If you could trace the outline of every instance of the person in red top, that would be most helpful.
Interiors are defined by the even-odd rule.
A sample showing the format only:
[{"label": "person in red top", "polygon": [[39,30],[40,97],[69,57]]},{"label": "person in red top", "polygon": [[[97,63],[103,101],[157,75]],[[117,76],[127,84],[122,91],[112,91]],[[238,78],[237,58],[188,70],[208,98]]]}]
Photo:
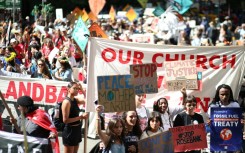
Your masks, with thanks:
[{"label": "person in red top", "polygon": [[60,29],[57,29],[55,33],[55,36],[53,38],[54,46],[58,48],[59,48],[63,45],[66,40],[65,38],[61,33]]},{"label": "person in red top", "polygon": [[10,41],[11,46],[13,47],[17,55],[16,56],[17,60],[18,59],[17,63],[20,64],[22,63],[22,59],[26,56],[24,56],[24,52],[22,48],[20,46],[18,42],[15,38],[12,38]]}]

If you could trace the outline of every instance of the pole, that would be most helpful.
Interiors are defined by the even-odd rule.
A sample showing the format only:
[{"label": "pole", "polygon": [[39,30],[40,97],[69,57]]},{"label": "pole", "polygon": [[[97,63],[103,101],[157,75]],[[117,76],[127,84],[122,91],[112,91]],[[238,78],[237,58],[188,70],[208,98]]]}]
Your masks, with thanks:
[{"label": "pole", "polygon": [[13,2],[13,22],[15,22],[15,4],[16,0],[11,1]]},{"label": "pole", "polygon": [[[1,91],[0,92],[0,96],[4,105],[8,112],[11,118],[14,119],[14,117],[10,109],[7,104],[3,95]],[[14,126],[17,132],[20,133],[20,130],[16,122],[17,121],[13,121]]]},{"label": "pole", "polygon": [[84,135],[84,153],[87,153],[87,139],[88,125],[88,118],[86,118],[85,121]]}]

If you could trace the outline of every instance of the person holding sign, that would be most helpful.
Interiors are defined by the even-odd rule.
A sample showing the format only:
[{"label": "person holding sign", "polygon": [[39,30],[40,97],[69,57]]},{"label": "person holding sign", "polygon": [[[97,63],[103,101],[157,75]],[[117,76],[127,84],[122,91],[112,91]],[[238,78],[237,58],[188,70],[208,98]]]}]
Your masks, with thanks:
[{"label": "person holding sign", "polygon": [[96,129],[98,134],[105,147],[103,150],[104,153],[110,152],[113,153],[125,153],[124,137],[124,133],[125,129],[124,123],[122,119],[118,118],[111,119],[108,124],[106,131],[106,133],[102,132],[101,128],[100,119],[99,113],[103,110],[103,106],[101,105],[96,106],[97,116]]},{"label": "person holding sign", "polygon": [[140,138],[141,139],[143,139],[149,137],[153,135],[159,134],[159,133],[163,132],[163,128],[162,127],[163,125],[160,113],[156,112],[154,112],[154,111],[150,113],[150,117],[148,119],[148,123],[146,128],[142,134]]},{"label": "person holding sign", "polygon": [[210,116],[211,107],[235,107],[239,108],[240,106],[235,100],[234,102],[233,94],[232,90],[230,86],[225,84],[221,84],[223,85],[218,86],[214,99],[210,105],[208,111],[209,118]]},{"label": "person holding sign", "polygon": [[[196,98],[192,95],[188,95],[186,99],[184,104],[185,110],[185,111],[177,115],[173,123],[174,128],[175,127],[180,126],[194,125],[204,123],[204,119],[203,119],[202,115],[195,113],[194,111],[196,107],[197,103]],[[201,153],[201,151],[199,150],[195,150],[193,151],[188,151],[186,152],[193,153]]]},{"label": "person holding sign", "polygon": [[154,103],[153,107],[153,111],[157,111],[157,112],[161,113],[161,116],[163,124],[163,128],[164,130],[168,130],[169,128],[173,127],[173,120],[174,116],[183,111],[184,109],[184,101],[186,97],[186,89],[182,87],[181,92],[183,96],[183,99],[181,105],[177,107],[173,108],[168,106],[168,101],[167,99],[163,97],[158,99],[156,103]]},{"label": "person holding sign", "polygon": [[142,131],[140,127],[140,124],[138,116],[136,111],[128,111],[123,113],[123,119],[125,123],[125,142],[126,152],[131,153],[137,153],[138,151],[138,142],[140,139],[141,134],[142,136]]}]

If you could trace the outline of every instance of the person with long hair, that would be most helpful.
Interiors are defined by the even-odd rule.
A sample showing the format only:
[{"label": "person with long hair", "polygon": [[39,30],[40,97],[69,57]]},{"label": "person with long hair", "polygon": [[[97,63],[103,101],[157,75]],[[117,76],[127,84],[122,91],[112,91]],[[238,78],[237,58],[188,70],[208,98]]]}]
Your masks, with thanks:
[{"label": "person with long hair", "polygon": [[81,115],[79,115],[80,111],[78,104],[85,104],[84,100],[78,99],[77,95],[79,90],[83,90],[80,84],[76,82],[70,82],[67,88],[68,92],[66,97],[63,101],[61,106],[62,114],[62,119],[65,124],[64,130],[62,132],[62,137],[64,148],[64,153],[76,153],[78,152],[79,144],[82,140],[82,136],[81,121],[82,119],[86,119],[88,117],[88,113],[85,113]]},{"label": "person with long hair", "polygon": [[53,73],[54,74],[53,77],[55,80],[63,81],[67,81],[68,82],[72,81],[72,69],[69,63],[69,60],[65,57],[60,57],[58,60],[60,64],[60,67],[56,68]]},{"label": "person with long hair", "polygon": [[103,109],[101,105],[98,105],[96,109],[97,114],[96,129],[99,136],[104,145],[103,153],[110,153],[108,152],[115,153],[125,153],[124,136],[125,127],[124,124],[123,120],[119,118],[114,118],[109,121],[106,131],[106,133],[102,132],[101,127],[99,114]]},{"label": "person with long hair", "polygon": [[39,78],[52,79],[52,77],[48,68],[44,60],[40,59],[38,59],[37,62],[38,69],[30,76],[33,78]]},{"label": "person with long hair", "polygon": [[155,111],[151,112],[148,119],[148,123],[147,126],[141,136],[140,139],[142,139],[158,134],[164,131],[164,129],[162,127],[163,125],[160,113],[158,112],[153,112]]},{"label": "person with long hair", "polygon": [[161,116],[163,124],[163,128],[164,130],[168,130],[169,128],[173,127],[173,122],[174,116],[183,111],[184,109],[184,101],[186,97],[186,89],[182,87],[181,92],[183,96],[182,98],[183,98],[182,102],[179,106],[175,107],[169,107],[168,100],[164,97],[159,98],[153,106],[153,111],[157,111],[157,112],[161,113]]},{"label": "person with long hair", "polygon": [[142,136],[142,131],[140,126],[140,122],[136,111],[128,111],[123,113],[123,119],[125,123],[125,144],[126,152],[131,153],[137,153],[138,151],[138,142],[140,139],[141,134]]},{"label": "person with long hair", "polygon": [[240,107],[240,105],[234,100],[233,96],[233,92],[230,86],[225,84],[221,84],[223,85],[219,85],[216,91],[215,96],[211,104],[209,105],[208,114],[210,116],[211,107]]}]

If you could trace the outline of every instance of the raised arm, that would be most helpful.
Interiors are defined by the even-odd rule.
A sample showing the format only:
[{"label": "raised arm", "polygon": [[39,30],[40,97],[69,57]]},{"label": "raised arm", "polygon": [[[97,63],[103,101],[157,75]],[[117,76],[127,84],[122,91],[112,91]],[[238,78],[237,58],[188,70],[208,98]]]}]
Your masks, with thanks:
[{"label": "raised arm", "polygon": [[181,105],[183,105],[183,107],[187,97],[186,88],[184,87],[180,90],[182,94],[182,101]]}]

